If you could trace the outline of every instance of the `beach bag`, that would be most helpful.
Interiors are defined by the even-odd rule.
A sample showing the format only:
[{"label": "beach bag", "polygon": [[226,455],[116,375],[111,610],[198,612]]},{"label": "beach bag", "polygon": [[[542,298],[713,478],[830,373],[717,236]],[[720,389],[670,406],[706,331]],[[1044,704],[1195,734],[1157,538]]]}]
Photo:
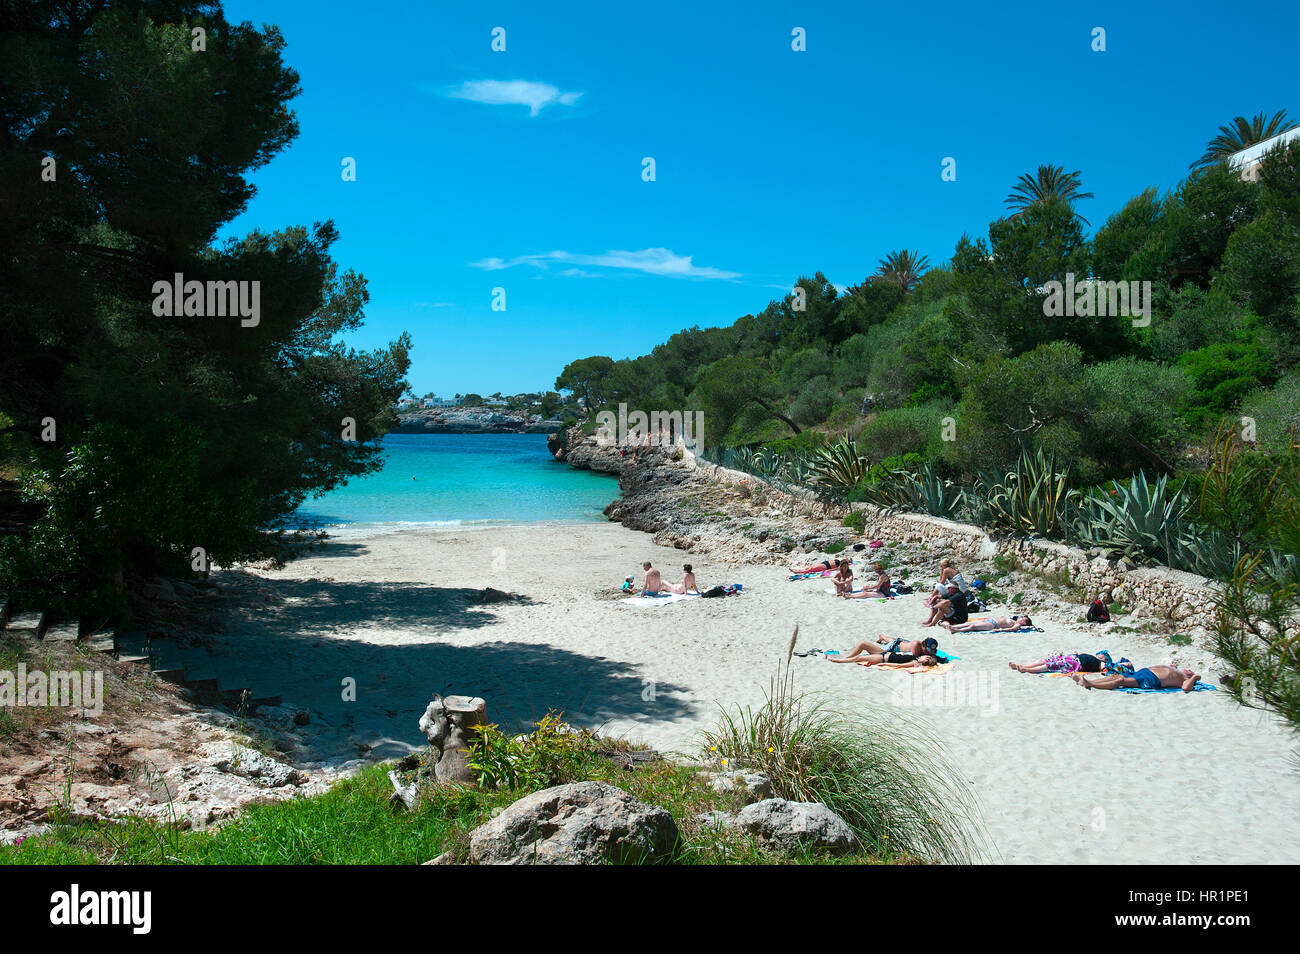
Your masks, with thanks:
[{"label": "beach bag", "polygon": [[901,580],[895,582],[894,588],[896,593],[903,595],[913,593],[913,588],[905,582]]},{"label": "beach bag", "polygon": [[723,597],[731,594],[733,591],[731,587],[723,585],[716,585],[701,594],[703,598],[710,598]]},{"label": "beach bag", "polygon": [[1110,617],[1108,607],[1099,599],[1093,601],[1087,612],[1086,618],[1088,623],[1105,623],[1110,621]]}]

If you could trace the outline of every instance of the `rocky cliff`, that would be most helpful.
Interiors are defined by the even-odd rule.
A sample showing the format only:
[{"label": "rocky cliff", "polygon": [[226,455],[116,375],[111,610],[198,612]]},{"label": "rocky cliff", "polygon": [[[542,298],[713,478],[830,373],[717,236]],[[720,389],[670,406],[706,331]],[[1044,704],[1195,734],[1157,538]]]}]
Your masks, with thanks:
[{"label": "rocky cliff", "polygon": [[398,433],[545,433],[550,434],[560,430],[562,426],[560,422],[541,420],[539,416],[510,411],[500,411],[487,408],[432,408],[406,412],[399,415]]}]

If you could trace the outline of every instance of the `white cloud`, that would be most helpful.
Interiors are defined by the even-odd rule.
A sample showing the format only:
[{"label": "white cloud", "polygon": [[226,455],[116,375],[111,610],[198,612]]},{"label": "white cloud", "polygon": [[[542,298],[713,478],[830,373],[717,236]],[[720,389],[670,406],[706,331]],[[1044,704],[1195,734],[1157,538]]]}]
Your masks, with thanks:
[{"label": "white cloud", "polygon": [[[648,248],[636,251],[613,250],[599,255],[580,254],[563,251],[518,256],[509,260],[494,257],[471,263],[473,267],[491,271],[527,265],[546,270],[552,264],[581,266],[633,271],[664,277],[737,280],[741,274],[706,266],[695,266],[692,256],[680,256],[665,248]],[[559,274],[571,274],[580,272],[579,268],[569,268]]]},{"label": "white cloud", "polygon": [[562,92],[554,85],[518,80],[509,81],[487,80],[466,81],[447,95],[453,97],[491,105],[528,105],[531,116],[537,116],[544,107],[557,103],[569,106],[574,105],[581,96],[582,92]]}]

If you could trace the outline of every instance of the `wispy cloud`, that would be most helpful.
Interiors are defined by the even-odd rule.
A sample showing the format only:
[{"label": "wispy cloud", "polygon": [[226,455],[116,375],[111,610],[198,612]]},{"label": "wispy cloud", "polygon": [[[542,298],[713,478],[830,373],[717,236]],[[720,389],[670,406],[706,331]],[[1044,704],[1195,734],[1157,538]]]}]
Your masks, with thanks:
[{"label": "wispy cloud", "polygon": [[[740,278],[741,274],[711,267],[694,265],[692,256],[680,256],[666,248],[648,248],[636,251],[616,250],[597,255],[583,254],[561,251],[519,256],[509,259],[494,257],[471,263],[472,267],[493,271],[525,265],[546,269],[553,265],[581,266],[634,271],[664,277],[731,280]],[[579,273],[579,277],[594,277],[574,266],[559,273],[566,275]]]},{"label": "wispy cloud", "polygon": [[517,80],[508,81],[490,80],[477,80],[464,83],[447,94],[452,97],[492,105],[523,105],[529,107],[531,116],[537,116],[543,108],[555,104],[574,105],[581,96],[582,92],[563,92],[551,84]]},{"label": "wispy cloud", "polygon": [[432,302],[423,301],[413,303],[414,307],[419,308],[439,308],[454,307],[454,303],[446,302]]}]

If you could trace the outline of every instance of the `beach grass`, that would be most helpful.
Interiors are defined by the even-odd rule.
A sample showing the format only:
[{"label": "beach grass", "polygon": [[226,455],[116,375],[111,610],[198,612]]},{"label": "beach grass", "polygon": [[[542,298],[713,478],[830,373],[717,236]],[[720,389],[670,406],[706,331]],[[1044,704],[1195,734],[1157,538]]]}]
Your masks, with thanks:
[{"label": "beach grass", "polygon": [[[450,786],[434,788],[410,813],[390,805],[389,762],[366,768],[321,795],[247,807],[229,822],[200,831],[171,822],[137,819],[74,818],[59,810],[51,813],[51,831],[0,849],[0,865],[159,865],[163,864],[264,865],[417,865],[450,850],[459,861],[467,852],[470,831],[530,791],[526,789],[485,790]],[[629,771],[593,753],[575,774],[616,785],[642,800],[667,808],[678,821],[680,837],[668,864],[853,864],[916,861],[904,853],[857,852],[833,857],[813,849],[784,855],[767,851],[749,836],[713,830],[694,816],[714,810],[735,810],[741,803],[737,795],[713,793],[699,767],[661,760]]]},{"label": "beach grass", "polygon": [[944,863],[969,863],[981,853],[984,837],[970,795],[926,733],[892,713],[870,726],[794,689],[791,669],[780,668],[761,707],[722,709],[716,727],[703,733],[705,751],[725,768],[759,770],[771,779],[775,795],[792,801],[821,802],[850,825],[865,851],[881,858],[918,859]]}]

